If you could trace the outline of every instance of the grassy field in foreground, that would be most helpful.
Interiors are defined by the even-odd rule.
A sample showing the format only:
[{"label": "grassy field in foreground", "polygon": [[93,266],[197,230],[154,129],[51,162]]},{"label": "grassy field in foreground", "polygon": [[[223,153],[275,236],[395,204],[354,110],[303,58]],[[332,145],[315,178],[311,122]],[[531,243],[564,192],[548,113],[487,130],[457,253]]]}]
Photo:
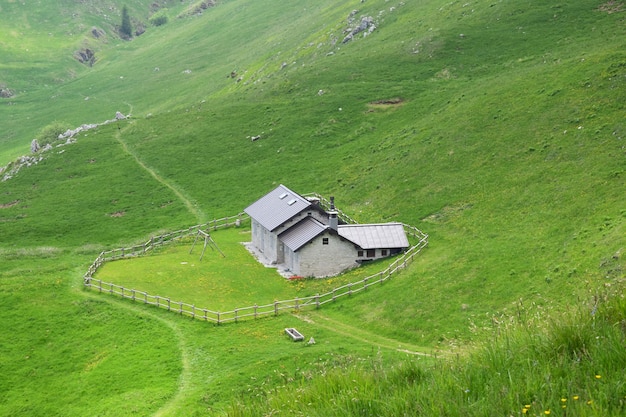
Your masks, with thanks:
[{"label": "grassy field in foreground", "polygon": [[[585,412],[597,416],[623,413],[624,379],[624,272],[626,268],[626,145],[626,28],[621,4],[602,0],[562,2],[519,0],[438,1],[224,0],[201,15],[171,21],[125,43],[112,38],[98,46],[96,65],[85,68],[70,56],[95,26],[113,26],[103,17],[55,13],[54,7],[120,7],[121,0],[56,2],[0,2],[0,46],[0,83],[21,85],[13,98],[0,100],[0,161],[27,152],[34,134],[56,120],[73,126],[107,120],[119,111],[134,117],[78,135],[76,144],[51,149],[39,164],[24,168],[9,181],[0,182],[0,328],[8,330],[0,343],[0,415],[123,415],[196,416],[224,414],[226,408],[269,414],[278,408],[306,415],[344,414],[515,415],[564,414],[560,398],[566,398],[568,415]],[[386,284],[317,310],[218,326],[82,288],[83,274],[100,251],[146,241],[148,237],[238,212],[280,182],[297,191],[334,195],[340,208],[360,222],[403,221],[429,233],[430,244],[407,269]],[[342,44],[352,11],[355,25],[369,15],[377,22],[373,33]],[[292,326],[318,341],[314,346],[292,342],[283,332]],[[198,248],[186,261],[173,254],[169,265],[175,273],[199,259]],[[148,8],[157,1],[128,0],[131,11]],[[520,322],[519,333],[505,333],[501,323]],[[168,1],[179,9],[197,0]],[[614,288],[607,310],[600,301]]]},{"label": "grassy field in foreground", "polygon": [[[253,398],[264,394],[266,388],[299,380],[308,380],[339,364],[356,364],[379,358],[390,364],[408,356],[372,334],[371,342],[366,331],[356,338],[327,326],[317,326],[314,319],[306,319],[287,313],[267,319],[255,320],[254,325],[236,324],[218,326],[177,316],[173,313],[90,291],[82,288],[82,275],[94,253],[48,247],[14,252],[3,250],[0,266],[0,325],[12,332],[0,342],[2,375],[0,379],[0,415],[50,415],[81,416],[95,414],[105,416],[148,415],[159,413],[187,416],[218,414],[236,398]],[[317,344],[294,343],[284,332],[284,327],[295,327],[308,338],[314,337]]]},{"label": "grassy field in foreground", "polygon": [[227,415],[235,417],[281,414],[315,416],[526,416],[622,416],[626,411],[626,351],[623,346],[626,335],[626,303],[624,297],[624,282],[618,282],[597,298],[594,305],[576,305],[569,314],[547,323],[538,321],[522,308],[515,323],[501,323],[498,334],[488,338],[473,352],[446,359],[437,360],[434,366],[425,366],[412,359],[390,366],[376,360],[358,365],[340,365],[322,377],[318,376],[310,382],[297,382],[270,390],[263,397],[252,400],[242,398],[229,409]]}]

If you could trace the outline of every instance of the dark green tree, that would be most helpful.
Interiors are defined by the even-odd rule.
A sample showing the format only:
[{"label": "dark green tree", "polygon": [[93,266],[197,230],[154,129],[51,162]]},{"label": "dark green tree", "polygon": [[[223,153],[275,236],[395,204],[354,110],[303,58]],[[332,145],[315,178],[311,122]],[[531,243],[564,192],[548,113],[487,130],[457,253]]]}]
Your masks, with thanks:
[{"label": "dark green tree", "polygon": [[132,36],[132,27],[128,10],[126,5],[124,5],[122,11],[122,19],[120,29],[120,35],[125,39],[130,39]]}]

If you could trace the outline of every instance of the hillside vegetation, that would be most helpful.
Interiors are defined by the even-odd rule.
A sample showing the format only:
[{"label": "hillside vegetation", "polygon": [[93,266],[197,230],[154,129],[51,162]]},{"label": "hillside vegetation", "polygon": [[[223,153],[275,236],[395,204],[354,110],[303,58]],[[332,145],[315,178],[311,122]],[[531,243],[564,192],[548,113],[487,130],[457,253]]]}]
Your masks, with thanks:
[{"label": "hillside vegetation", "polygon": [[[625,409],[625,359],[624,250],[626,243],[626,36],[626,6],[616,1],[537,2],[525,1],[329,1],[223,0],[207,8],[197,1],[0,2],[0,86],[11,89],[11,97],[0,98],[0,166],[28,153],[31,140],[57,126],[72,127],[113,119],[117,111],[132,116],[75,135],[76,142],[35,155],[42,160],[0,183],[0,324],[11,332],[0,343],[0,415],[270,415],[277,410],[300,415],[541,415],[571,410],[570,415],[621,415]],[[431,243],[409,268],[385,285],[316,311],[218,327],[83,289],[82,274],[101,250],[148,240],[149,236],[237,213],[281,182],[298,192],[334,195],[339,208],[361,222],[403,221],[429,233]],[[116,32],[124,4],[142,35],[123,41]],[[314,345],[293,344],[281,333],[285,327],[295,327],[318,342]],[[80,63],[74,55],[84,47],[96,52],[92,66]],[[154,27],[148,21],[155,12],[168,17],[166,24]],[[347,34],[363,22],[370,26],[344,43]]]}]

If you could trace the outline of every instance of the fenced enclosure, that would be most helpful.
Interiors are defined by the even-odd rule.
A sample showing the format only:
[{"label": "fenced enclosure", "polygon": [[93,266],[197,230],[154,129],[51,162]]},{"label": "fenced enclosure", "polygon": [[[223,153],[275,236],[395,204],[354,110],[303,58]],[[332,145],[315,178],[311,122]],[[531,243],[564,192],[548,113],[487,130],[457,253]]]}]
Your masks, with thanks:
[{"label": "fenced enclosure", "polygon": [[[311,308],[315,309],[344,297],[368,290],[372,286],[386,282],[395,274],[406,267],[428,243],[428,235],[413,226],[403,224],[405,232],[417,242],[397,258],[384,270],[355,282],[351,282],[325,293],[306,297],[271,302],[273,303],[236,308],[230,311],[215,311],[162,296],[135,289],[131,289],[95,278],[94,275],[105,262],[141,256],[157,247],[177,241],[187,237],[197,236],[198,232],[204,230],[217,230],[230,227],[238,227],[249,221],[249,217],[243,212],[234,216],[214,220],[210,222],[154,237],[144,244],[102,252],[90,266],[84,276],[84,286],[102,293],[106,293],[168,310],[189,317],[219,324],[249,319],[255,319],[265,316],[276,315],[285,310],[295,312]],[[345,222],[357,223],[346,216]]]}]

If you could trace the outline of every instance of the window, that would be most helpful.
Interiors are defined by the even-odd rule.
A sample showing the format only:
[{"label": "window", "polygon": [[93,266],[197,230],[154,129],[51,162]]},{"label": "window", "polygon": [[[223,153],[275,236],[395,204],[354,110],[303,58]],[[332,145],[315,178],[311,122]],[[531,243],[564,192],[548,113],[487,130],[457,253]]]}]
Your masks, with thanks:
[{"label": "window", "polygon": [[294,205],[297,201],[296,199],[293,199],[289,201],[288,204],[290,206]]},{"label": "window", "polygon": [[322,240],[322,244],[324,245],[328,245],[329,243],[329,238],[323,238]]},{"label": "window", "polygon": [[388,250],[386,249],[382,249],[381,252],[381,256],[387,256],[388,254]]},{"label": "window", "polygon": [[364,253],[363,250],[358,250],[357,252],[357,256],[359,257],[363,257]]},{"label": "window", "polygon": [[375,249],[369,249],[366,251],[366,255],[368,258],[372,258],[375,257]]},{"label": "window", "polygon": [[280,199],[282,200],[283,199],[287,197],[288,195],[288,193],[284,193],[280,195],[279,198]]}]

